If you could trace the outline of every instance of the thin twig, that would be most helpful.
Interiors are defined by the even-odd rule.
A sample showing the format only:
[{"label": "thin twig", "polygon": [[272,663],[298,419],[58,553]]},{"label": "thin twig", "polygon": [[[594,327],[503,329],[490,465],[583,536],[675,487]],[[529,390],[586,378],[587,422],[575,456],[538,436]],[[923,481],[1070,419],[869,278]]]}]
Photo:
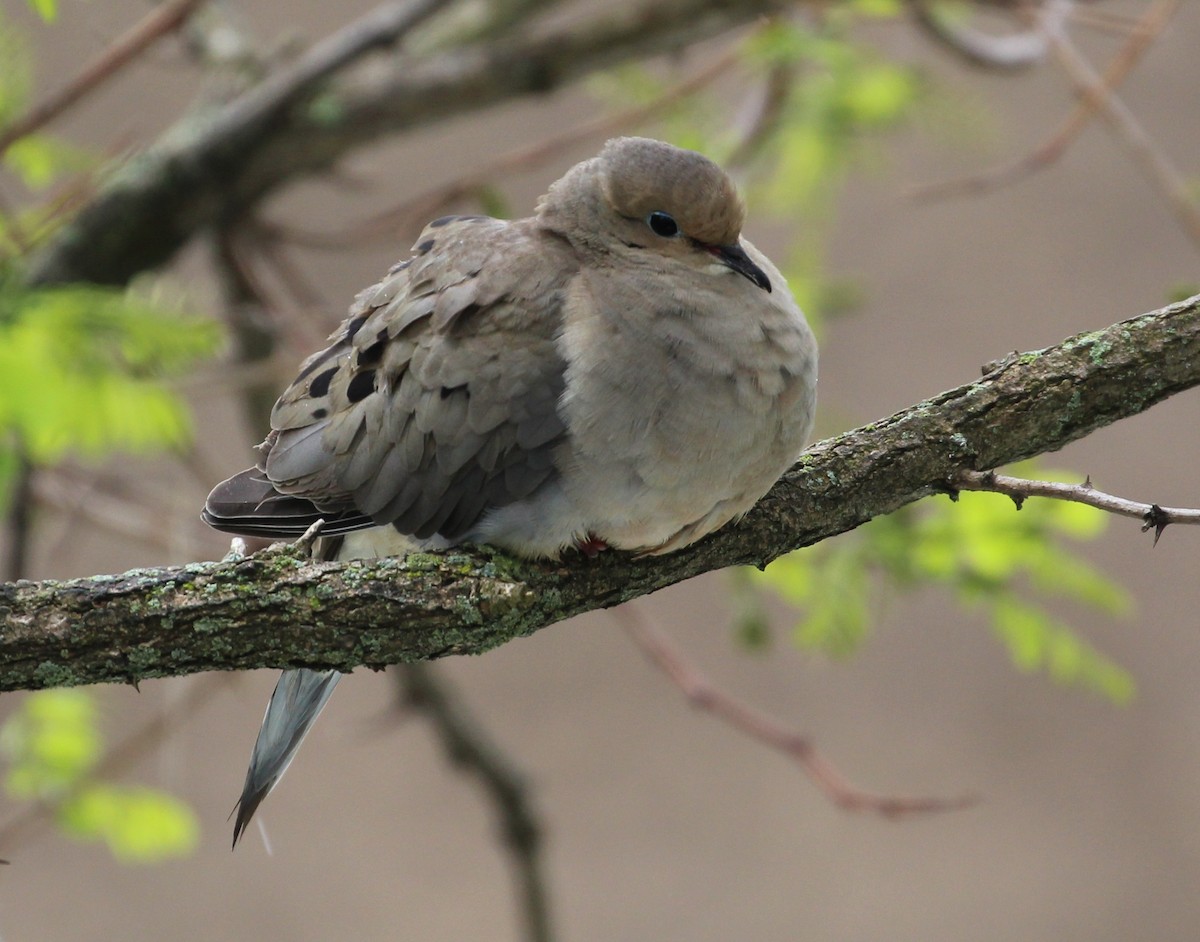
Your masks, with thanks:
[{"label": "thin twig", "polygon": [[523,148],[502,155],[448,182],[411,197],[340,232],[328,234],[311,233],[289,229],[284,233],[289,241],[312,248],[330,249],[379,238],[381,234],[407,230],[422,225],[444,208],[477,193],[499,177],[540,167],[576,145],[644,122],[666,111],[683,99],[697,92],[730,70],[740,59],[737,45],[729,48],[694,75],[676,84],[648,103],[596,118]]},{"label": "thin twig", "polygon": [[204,0],[168,0],[150,11],[126,33],[108,46],[99,57],[88,64],[65,86],[16,119],[0,132],[0,154],[4,153],[14,142],[46,125],[116,74],[162,37],[178,29]]},{"label": "thin twig", "polygon": [[797,77],[797,69],[794,63],[781,63],[771,69],[766,77],[761,94],[761,99],[752,120],[736,146],[724,162],[729,169],[741,168],[751,161],[779,129],[786,116],[786,106]]},{"label": "thin twig", "polygon": [[7,518],[6,554],[3,580],[9,582],[26,577],[32,537],[33,482],[36,471],[23,442],[18,441],[15,446],[16,465],[10,490]]},{"label": "thin twig", "polygon": [[1088,478],[1083,484],[1074,484],[1024,479],[989,471],[963,470],[952,482],[952,489],[1000,493],[1012,498],[1018,507],[1028,497],[1037,496],[1082,503],[1114,514],[1142,520],[1142,532],[1153,529],[1155,545],[1166,526],[1173,524],[1200,524],[1200,509],[1170,508],[1154,503],[1142,503],[1115,496],[1095,489]]},{"label": "thin twig", "polygon": [[680,690],[691,704],[707,711],[749,736],[785,754],[798,764],[813,783],[837,806],[847,811],[878,814],[887,818],[897,818],[913,814],[957,810],[973,805],[978,800],[971,795],[948,799],[929,797],[903,797],[879,795],[859,789],[816,749],[808,737],[786,728],[777,720],[742,703],[716,687],[700,673],[636,605],[628,604],[614,611],[633,641],[643,652]]},{"label": "thin twig", "polygon": [[[1010,184],[1032,173],[1046,168],[1059,160],[1090,122],[1099,107],[1096,97],[1084,96],[1075,106],[1059,127],[1031,152],[1014,161],[959,178],[915,186],[908,191],[909,199],[928,200],[991,192]],[[1102,77],[1103,86],[1111,92],[1123,82],[1153,43],[1179,7],[1181,0],[1160,0],[1151,6],[1137,22],[1126,43],[1111,60]]]},{"label": "thin twig", "polygon": [[281,113],[311,95],[338,72],[370,53],[396,45],[409,33],[447,5],[451,0],[408,0],[404,2],[386,3],[315,44],[294,62],[272,74],[231,104],[218,121],[226,126],[253,123]]},{"label": "thin twig", "polygon": [[80,521],[85,520],[110,534],[166,550],[170,543],[168,528],[163,526],[166,508],[150,506],[145,494],[139,495],[137,502],[103,491],[100,476],[92,475],[81,481],[55,468],[42,472],[35,483],[32,493],[38,503],[61,511],[62,518],[54,533],[43,533],[45,548],[41,555],[47,559],[56,559],[70,541],[78,540]]},{"label": "thin twig", "polygon": [[[929,36],[968,64],[988,69],[1004,71],[1024,70],[1043,61],[1047,52],[1048,44],[1044,29],[1035,27],[1018,33],[1006,35],[992,35],[957,21],[929,0],[910,0],[910,7],[915,21]],[[1069,16],[1071,4],[1061,0],[1051,0],[1046,4],[1050,9],[1050,14],[1061,20]]]},{"label": "thin twig", "polygon": [[492,803],[499,818],[502,835],[518,882],[526,938],[532,942],[550,942],[553,938],[549,908],[546,876],[542,868],[541,853],[543,827],[534,808],[525,779],[490,738],[447,681],[430,665],[422,663],[400,664],[396,672],[401,684],[401,701],[403,706],[419,710],[428,718],[450,762],[478,779]]},{"label": "thin twig", "polygon": [[[233,337],[236,362],[240,365],[253,365],[270,361],[278,349],[278,320],[268,293],[241,248],[238,227],[228,226],[217,229],[213,237],[213,260],[225,303],[226,319]],[[260,428],[267,424],[278,393],[275,377],[265,373],[260,381],[244,385],[240,389],[239,403],[248,428]]]},{"label": "thin twig", "polygon": [[[231,213],[245,213],[286,182],[329,168],[345,153],[370,140],[442,121],[520,96],[543,95],[619,62],[683,48],[753,21],[756,17],[814,0],[648,0],[635,4],[621,4],[594,17],[441,54],[380,57],[376,67],[340,81],[339,61],[372,42],[357,22],[324,41],[244,95],[199,121],[184,120],[168,131],[32,258],[26,279],[33,285],[89,280],[118,285],[142,270],[164,263],[198,232],[218,224]],[[329,93],[319,107],[301,107],[323,90]],[[428,13],[440,0],[422,0]]]},{"label": "thin twig", "polygon": [[1194,243],[1200,248],[1200,209],[1192,198],[1187,182],[1145,130],[1130,109],[1109,89],[1057,23],[1045,21],[1044,28],[1056,58],[1081,95],[1093,102],[1098,111],[1129,150],[1139,168],[1166,200],[1180,224]]},{"label": "thin twig", "polygon": [[1079,7],[1072,13],[1072,22],[1080,26],[1115,35],[1126,36],[1136,28],[1134,17],[1097,9],[1091,10],[1085,7]]}]

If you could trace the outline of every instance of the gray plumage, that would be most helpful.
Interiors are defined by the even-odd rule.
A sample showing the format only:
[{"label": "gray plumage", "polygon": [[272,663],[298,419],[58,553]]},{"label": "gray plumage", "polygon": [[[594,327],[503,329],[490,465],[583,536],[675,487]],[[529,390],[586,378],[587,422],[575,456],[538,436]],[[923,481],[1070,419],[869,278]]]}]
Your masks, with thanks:
[{"label": "gray plumage", "polygon": [[[466,541],[491,543],[530,557],[554,556],[573,546],[663,553],[688,545],[749,510],[799,454],[812,427],[817,346],[776,267],[740,236],[744,210],[733,184],[720,168],[700,155],[642,138],[609,141],[599,156],[575,166],[549,189],[530,218],[507,222],[481,217],[447,217],[430,223],[407,259],[359,296],[327,348],[308,359],[275,406],[257,466],[217,486],[206,503],[204,519],[218,529],[255,535],[299,536],[317,517],[326,519],[325,534],[347,534],[336,558],[356,558]],[[239,806],[234,840],[284,770],[337,680],[331,672],[286,673],[268,709]]]}]

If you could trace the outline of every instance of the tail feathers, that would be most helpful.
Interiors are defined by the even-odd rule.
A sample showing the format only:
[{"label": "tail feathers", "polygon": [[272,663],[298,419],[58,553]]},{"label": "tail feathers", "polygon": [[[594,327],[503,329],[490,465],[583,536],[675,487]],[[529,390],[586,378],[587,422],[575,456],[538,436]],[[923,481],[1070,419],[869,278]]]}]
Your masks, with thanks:
[{"label": "tail feathers", "polygon": [[257,808],[285,773],[306,735],[327,702],[341,676],[338,671],[296,670],[284,671],[271,697],[254,748],[241,796],[234,810],[236,814],[233,842],[234,849]]},{"label": "tail feathers", "polygon": [[346,505],[323,509],[304,498],[280,493],[260,468],[250,468],[217,485],[207,498],[201,516],[205,523],[218,530],[250,536],[275,537],[299,537],[319,518],[325,521],[322,531],[325,535],[340,534],[375,525],[371,518]]}]

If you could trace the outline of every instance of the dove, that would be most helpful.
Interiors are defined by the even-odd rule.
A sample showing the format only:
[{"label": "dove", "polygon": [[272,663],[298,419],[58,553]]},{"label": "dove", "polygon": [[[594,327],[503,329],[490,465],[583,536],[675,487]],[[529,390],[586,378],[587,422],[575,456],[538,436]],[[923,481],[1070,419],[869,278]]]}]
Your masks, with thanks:
[{"label": "dove", "polygon": [[[733,182],[719,166],[700,154],[646,138],[610,139],[597,156],[574,166],[539,199],[533,216],[512,221],[467,215],[441,217],[426,226],[408,257],[357,298],[326,348],[309,357],[277,402],[255,466],[218,485],[207,498],[202,519],[218,530],[251,536],[300,537],[317,519],[324,522],[314,553],[324,559],[366,558],[471,543],[492,545],[528,558],[553,557],[573,549],[590,556],[606,548],[642,554],[668,553],[690,544],[746,513],[799,456],[813,427],[818,352],[812,332],[776,267],[740,235],[746,210]],[[236,810],[234,847],[259,805],[284,773],[341,676],[335,671],[296,669],[284,672],[268,705]]]}]

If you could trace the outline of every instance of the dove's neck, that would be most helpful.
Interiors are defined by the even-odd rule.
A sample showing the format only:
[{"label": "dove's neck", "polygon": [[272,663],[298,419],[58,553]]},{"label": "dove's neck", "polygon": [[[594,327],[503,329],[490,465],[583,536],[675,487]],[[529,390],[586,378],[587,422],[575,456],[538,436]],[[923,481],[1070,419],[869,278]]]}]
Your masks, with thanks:
[{"label": "dove's neck", "polygon": [[597,248],[603,244],[603,234],[609,227],[604,224],[613,212],[604,194],[602,171],[598,160],[593,159],[577,165],[563,177],[554,183],[537,204],[536,217],[538,225],[565,238],[579,248]]}]

